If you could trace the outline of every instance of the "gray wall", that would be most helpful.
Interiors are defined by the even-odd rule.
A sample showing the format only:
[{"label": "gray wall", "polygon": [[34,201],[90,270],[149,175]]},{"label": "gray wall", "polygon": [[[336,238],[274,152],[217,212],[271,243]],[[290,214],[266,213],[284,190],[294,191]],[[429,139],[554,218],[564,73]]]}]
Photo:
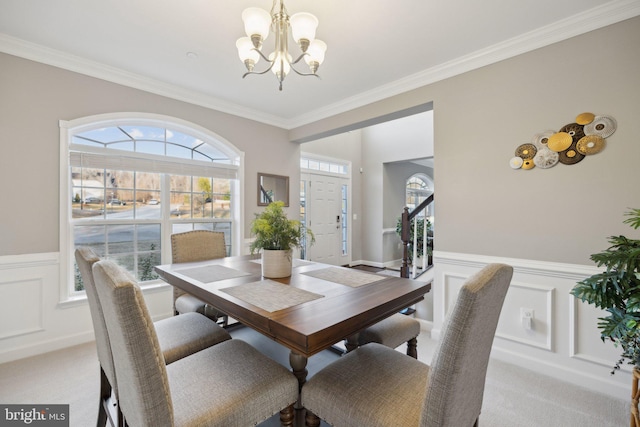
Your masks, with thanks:
[{"label": "gray wall", "polygon": [[362,193],[367,196],[363,198],[363,230],[366,230],[363,242],[363,259],[376,262],[385,262],[393,260],[385,257],[385,245],[383,241],[383,229],[395,227],[395,216],[401,213],[391,214],[386,214],[383,207],[387,205],[385,199],[388,195],[385,187],[385,164],[392,162],[433,156],[433,133],[432,112],[426,112],[363,129],[363,180]]},{"label": "gray wall", "polygon": [[[220,135],[245,153],[245,236],[248,237],[249,222],[257,210],[257,171],[291,176],[290,199],[298,201],[299,161],[299,145],[289,141],[285,130],[205,108],[155,95],[5,54],[0,54],[0,145],[2,151],[0,173],[1,202],[0,217],[0,255],[57,252],[59,248],[59,120],[70,120],[91,115],[114,112],[140,112],[167,115],[198,124]],[[293,204],[291,213],[297,212],[297,204]]]},{"label": "gray wall", "polygon": [[[640,157],[640,48],[640,18],[637,17],[424,87],[330,118],[290,131],[290,138],[302,140],[315,134],[432,101],[434,105],[434,165],[437,188],[437,250],[442,251],[591,265],[589,255],[606,247],[606,237],[615,234],[639,235],[622,222],[624,212],[631,208],[640,208],[640,173],[637,164]],[[610,137],[604,151],[572,166],[558,165],[552,169],[510,170],[509,161],[518,145],[529,142],[534,134],[549,129],[558,130],[584,111],[614,116],[618,121],[618,131]],[[377,226],[381,218],[369,225]]]}]

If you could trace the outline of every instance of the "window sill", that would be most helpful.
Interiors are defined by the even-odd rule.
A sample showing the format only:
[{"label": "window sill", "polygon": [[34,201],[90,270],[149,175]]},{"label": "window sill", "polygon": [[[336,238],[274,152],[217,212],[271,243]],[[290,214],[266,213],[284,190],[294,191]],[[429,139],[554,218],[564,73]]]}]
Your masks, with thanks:
[{"label": "window sill", "polygon": [[[70,296],[66,299],[59,302],[57,306],[62,309],[67,309],[82,306],[87,304],[87,298],[86,294]],[[171,286],[169,284],[159,279],[145,284],[146,285],[141,286],[143,293],[152,293],[163,292]]]}]

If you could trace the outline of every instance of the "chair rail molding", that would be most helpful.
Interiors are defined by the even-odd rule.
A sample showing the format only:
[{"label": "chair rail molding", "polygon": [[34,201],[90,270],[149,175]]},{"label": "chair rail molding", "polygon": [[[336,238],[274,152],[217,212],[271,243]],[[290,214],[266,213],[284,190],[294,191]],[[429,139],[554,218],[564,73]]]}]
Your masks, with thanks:
[{"label": "chair rail molding", "polygon": [[[564,381],[591,388],[624,399],[628,399],[631,369],[626,365],[612,377],[609,372],[622,351],[609,343],[603,343],[597,328],[598,317],[602,317],[603,311],[578,300],[569,293],[575,283],[601,271],[597,267],[592,266],[439,251],[434,251],[433,313],[434,319],[431,334],[434,339],[439,339],[445,316],[459,289],[467,278],[490,263],[505,263],[514,267],[514,275],[501,314],[492,350],[492,357],[544,375],[553,376]],[[522,319],[522,309],[534,313],[530,328]]]}]

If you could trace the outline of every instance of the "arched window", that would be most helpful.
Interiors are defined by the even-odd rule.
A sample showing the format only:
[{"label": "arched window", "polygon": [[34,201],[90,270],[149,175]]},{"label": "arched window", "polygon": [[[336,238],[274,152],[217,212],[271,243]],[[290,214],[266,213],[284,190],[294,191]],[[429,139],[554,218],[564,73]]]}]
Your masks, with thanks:
[{"label": "arched window", "polygon": [[242,153],[226,141],[206,129],[177,119],[145,114],[113,114],[92,117],[61,123],[61,231],[62,281],[67,299],[84,291],[73,253],[77,246],[89,246],[102,257],[111,259],[129,270],[140,282],[153,281],[158,278],[153,269],[155,265],[171,262],[170,234],[197,229],[223,231],[225,235],[228,255],[239,253],[241,234],[239,216],[241,199],[239,182]]},{"label": "arched window", "polygon": [[[433,182],[426,174],[415,174],[406,181],[406,206],[409,207],[410,211],[414,209],[434,192]],[[423,212],[420,216],[424,214]]]}]

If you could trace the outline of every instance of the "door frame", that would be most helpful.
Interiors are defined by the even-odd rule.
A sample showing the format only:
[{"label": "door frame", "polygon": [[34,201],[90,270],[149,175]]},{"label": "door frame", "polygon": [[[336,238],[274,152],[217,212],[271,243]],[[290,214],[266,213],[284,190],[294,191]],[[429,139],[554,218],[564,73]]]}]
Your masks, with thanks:
[{"label": "door frame", "polygon": [[[345,159],[319,155],[311,153],[301,152],[300,156],[305,159],[314,160],[320,163],[324,163],[335,164],[345,166],[346,170],[346,174],[325,171],[300,167],[300,181],[309,181],[315,176],[328,176],[344,180],[347,186],[347,210],[346,214],[347,228],[347,255],[339,255],[342,262],[340,265],[350,265],[352,261],[352,256],[353,252],[352,241],[353,225],[352,221],[353,217],[353,211],[352,202],[353,198],[352,179],[352,162]],[[307,201],[305,206],[307,222],[309,218],[308,187],[304,190],[308,193],[304,195]],[[313,231],[313,224],[308,227]],[[306,248],[306,253],[308,253],[308,248]]]}]

